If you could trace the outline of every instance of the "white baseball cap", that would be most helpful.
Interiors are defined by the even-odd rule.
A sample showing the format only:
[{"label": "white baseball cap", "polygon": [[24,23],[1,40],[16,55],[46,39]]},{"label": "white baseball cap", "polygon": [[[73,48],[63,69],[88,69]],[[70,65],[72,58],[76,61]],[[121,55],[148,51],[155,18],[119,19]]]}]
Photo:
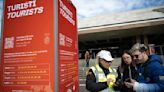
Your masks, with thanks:
[{"label": "white baseball cap", "polygon": [[97,55],[99,58],[104,59],[107,61],[113,61],[114,59],[112,57],[110,52],[105,50],[101,50]]}]

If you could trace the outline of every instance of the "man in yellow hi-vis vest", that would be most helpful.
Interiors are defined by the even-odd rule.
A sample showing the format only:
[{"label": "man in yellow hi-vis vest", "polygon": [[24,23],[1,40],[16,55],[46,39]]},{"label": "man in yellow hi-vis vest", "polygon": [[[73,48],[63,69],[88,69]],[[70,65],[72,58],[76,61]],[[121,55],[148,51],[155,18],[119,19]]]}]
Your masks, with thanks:
[{"label": "man in yellow hi-vis vest", "polygon": [[94,92],[114,92],[113,85],[116,80],[117,74],[116,70],[112,68],[110,68],[110,66],[112,62],[114,59],[112,57],[110,52],[106,50],[102,50],[97,54],[98,64],[94,65],[96,66],[90,67],[90,68],[87,74],[86,81],[86,87],[89,91]]}]

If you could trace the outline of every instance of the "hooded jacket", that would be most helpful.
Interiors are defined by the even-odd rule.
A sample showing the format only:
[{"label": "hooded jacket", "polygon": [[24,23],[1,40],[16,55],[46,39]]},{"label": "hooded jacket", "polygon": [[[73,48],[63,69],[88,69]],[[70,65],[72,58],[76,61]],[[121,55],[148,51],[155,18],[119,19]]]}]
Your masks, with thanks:
[{"label": "hooded jacket", "polygon": [[148,56],[152,58],[151,59],[156,61],[160,63],[161,64],[163,64],[161,57],[158,55],[155,54]]},{"label": "hooded jacket", "polygon": [[160,92],[164,91],[164,66],[161,65],[162,60],[161,59],[158,55],[150,55],[148,61],[147,61],[143,64],[139,66],[137,72],[138,70],[139,75],[137,79],[138,84],[137,82],[136,85],[134,87],[135,90],[139,92],[148,92],[146,91],[155,92]]}]

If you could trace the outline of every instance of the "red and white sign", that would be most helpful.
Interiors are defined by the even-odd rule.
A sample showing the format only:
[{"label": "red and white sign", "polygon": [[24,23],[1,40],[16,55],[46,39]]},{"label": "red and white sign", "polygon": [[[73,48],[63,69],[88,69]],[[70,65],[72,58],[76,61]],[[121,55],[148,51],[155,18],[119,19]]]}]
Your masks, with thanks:
[{"label": "red and white sign", "polygon": [[59,82],[58,80],[59,90],[57,91],[62,92],[78,92],[78,71],[77,73],[78,67],[78,53],[77,40],[76,15],[76,11],[74,6],[73,8],[71,3],[68,3],[68,0],[59,0],[58,5],[59,6],[58,11],[58,20],[59,18],[58,27],[58,53],[59,67],[58,71],[59,75],[58,74]]},{"label": "red and white sign", "polygon": [[[3,35],[1,71],[2,78],[1,79],[1,88],[2,92],[55,92],[55,89],[58,89],[59,92],[78,92],[78,77],[77,40],[76,17],[76,11],[74,6],[67,0],[58,0],[58,9],[56,9],[54,4],[55,0],[5,0],[4,15]],[[58,69],[58,75],[55,75],[55,64],[60,67]],[[57,23],[58,27],[57,32],[55,26],[55,21],[59,21]],[[58,45],[58,51],[55,51],[55,46]],[[58,42],[55,42],[55,38],[59,38]],[[58,13],[58,20],[55,19],[55,17]],[[56,76],[58,76],[59,80],[55,80]],[[57,61],[59,63],[53,63]],[[58,84],[58,87],[54,86]]]}]

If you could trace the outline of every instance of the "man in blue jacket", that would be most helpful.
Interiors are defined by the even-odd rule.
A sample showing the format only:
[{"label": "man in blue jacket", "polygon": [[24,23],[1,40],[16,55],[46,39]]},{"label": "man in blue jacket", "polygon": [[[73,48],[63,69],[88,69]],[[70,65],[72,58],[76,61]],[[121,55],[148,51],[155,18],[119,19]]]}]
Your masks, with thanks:
[{"label": "man in blue jacket", "polygon": [[161,60],[159,56],[155,55],[150,55],[149,57],[146,53],[147,49],[147,47],[143,44],[136,43],[131,49],[132,54],[134,62],[136,63],[138,67],[138,68],[137,72],[138,70],[139,75],[137,79],[138,80],[133,80],[132,78],[130,82],[125,82],[125,85],[130,88],[133,88],[134,91],[139,92],[164,92],[164,67],[160,64]]}]

